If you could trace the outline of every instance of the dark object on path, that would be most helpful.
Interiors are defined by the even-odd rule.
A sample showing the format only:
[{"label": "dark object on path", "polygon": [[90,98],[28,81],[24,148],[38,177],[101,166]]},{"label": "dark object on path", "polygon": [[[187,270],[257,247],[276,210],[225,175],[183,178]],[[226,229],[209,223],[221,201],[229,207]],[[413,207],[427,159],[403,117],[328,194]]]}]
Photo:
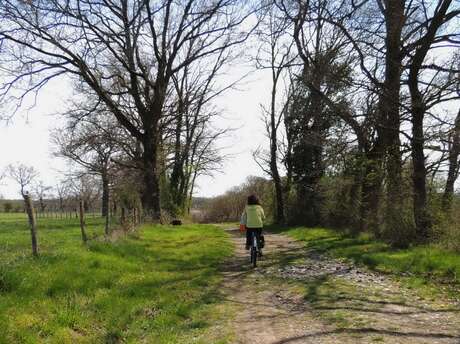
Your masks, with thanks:
[{"label": "dark object on path", "polygon": [[179,220],[175,219],[177,220],[172,220],[171,223],[171,225],[177,226],[178,225],[182,225],[182,221],[180,220]]}]

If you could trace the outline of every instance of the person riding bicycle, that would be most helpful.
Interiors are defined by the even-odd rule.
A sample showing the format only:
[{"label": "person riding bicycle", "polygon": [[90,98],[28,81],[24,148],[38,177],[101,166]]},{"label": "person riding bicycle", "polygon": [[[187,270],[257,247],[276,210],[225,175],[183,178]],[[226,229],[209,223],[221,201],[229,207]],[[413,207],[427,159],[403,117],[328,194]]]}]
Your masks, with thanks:
[{"label": "person riding bicycle", "polygon": [[255,233],[257,240],[258,245],[261,249],[263,247],[263,243],[261,240],[262,236],[263,222],[265,220],[265,216],[264,211],[256,195],[250,195],[247,199],[247,204],[242,214],[241,219],[241,224],[244,224],[246,228],[246,250],[249,250],[250,246],[250,241],[252,233]]}]

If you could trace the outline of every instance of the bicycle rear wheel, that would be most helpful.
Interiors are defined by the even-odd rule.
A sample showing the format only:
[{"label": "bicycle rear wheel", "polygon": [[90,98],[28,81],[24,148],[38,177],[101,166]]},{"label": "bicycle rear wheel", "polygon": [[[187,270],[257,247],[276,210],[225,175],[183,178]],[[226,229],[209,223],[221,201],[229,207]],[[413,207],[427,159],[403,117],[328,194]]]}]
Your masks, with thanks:
[{"label": "bicycle rear wheel", "polygon": [[251,247],[251,263],[254,268],[256,267],[257,263],[257,255],[258,255],[257,251],[255,247]]}]

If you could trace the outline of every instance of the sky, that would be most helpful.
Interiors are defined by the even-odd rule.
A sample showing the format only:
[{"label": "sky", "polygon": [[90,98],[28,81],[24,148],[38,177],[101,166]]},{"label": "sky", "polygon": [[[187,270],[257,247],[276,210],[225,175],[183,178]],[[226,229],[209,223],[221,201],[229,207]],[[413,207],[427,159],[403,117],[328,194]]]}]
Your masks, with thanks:
[{"label": "sky", "polygon": [[[212,177],[204,176],[198,178],[194,195],[198,197],[212,197],[223,193],[232,187],[241,184],[251,175],[265,176],[252,157],[252,152],[262,145],[267,147],[268,140],[265,136],[265,130],[262,118],[261,104],[267,104],[269,100],[271,84],[270,71],[255,71],[253,66],[247,65],[231,66],[227,73],[229,80],[235,80],[251,71],[253,72],[240,83],[236,89],[229,90],[216,100],[216,106],[221,110],[221,114],[214,124],[217,128],[226,128],[230,127],[235,129],[226,137],[218,142],[223,154],[228,157],[225,162],[221,172],[215,173]],[[39,95],[36,106],[29,111],[16,114],[10,123],[0,122],[0,173],[9,164],[17,162],[32,166],[38,170],[40,174],[39,178],[47,185],[55,186],[62,177],[62,172],[68,170],[68,164],[64,159],[53,157],[52,153],[54,148],[50,140],[50,131],[60,125],[62,120],[56,113],[64,109],[66,102],[72,95],[71,88],[64,78],[49,83]],[[18,185],[5,177],[0,183],[0,196],[9,199],[20,198]]]},{"label": "sky", "polygon": [[[264,175],[252,157],[252,152],[259,146],[267,143],[262,122],[260,104],[267,102],[270,88],[270,78],[268,72],[260,71],[252,73],[235,89],[229,90],[216,100],[216,105],[221,111],[221,115],[214,125],[220,128],[230,127],[235,129],[226,137],[217,143],[227,157],[221,172],[215,173],[213,177],[205,176],[198,178],[194,196],[212,197],[223,193],[233,186],[243,183],[248,176],[253,175],[262,176]],[[50,140],[50,131],[61,124],[61,119],[54,114],[65,108],[65,103],[72,93],[71,89],[65,80],[61,79],[50,83],[39,95],[36,106],[27,112],[22,111],[16,114],[9,123],[0,122],[0,172],[9,164],[17,162],[32,166],[40,172],[39,178],[47,185],[51,186],[56,185],[61,178],[62,172],[67,169],[67,163],[62,159],[54,157],[52,153],[54,148]],[[20,196],[17,184],[5,177],[0,183],[0,195],[6,199],[16,198]],[[234,67],[229,70],[232,79],[236,79],[247,72],[248,68]]]}]

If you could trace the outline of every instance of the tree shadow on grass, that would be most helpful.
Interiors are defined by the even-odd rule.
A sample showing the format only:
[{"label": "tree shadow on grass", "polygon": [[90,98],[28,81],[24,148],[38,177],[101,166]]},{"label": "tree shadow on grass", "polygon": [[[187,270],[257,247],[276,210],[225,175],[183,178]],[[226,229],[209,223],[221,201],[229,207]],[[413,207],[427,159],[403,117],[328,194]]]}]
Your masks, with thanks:
[{"label": "tree shadow on grass", "polygon": [[[380,335],[390,337],[400,337],[433,339],[445,339],[460,340],[460,332],[454,323],[449,323],[449,318],[444,318],[443,323],[448,327],[441,333],[437,327],[432,325],[432,320],[437,318],[442,314],[456,316],[460,312],[459,308],[440,309],[419,304],[415,302],[405,302],[395,301],[379,298],[374,295],[367,297],[366,290],[361,289],[351,292],[343,291],[335,284],[335,280],[330,278],[332,274],[304,282],[306,291],[303,299],[311,305],[311,309],[322,317],[334,319],[334,315],[338,314],[346,321],[340,323],[340,328],[334,330],[307,334],[303,336],[293,337],[275,343],[288,343],[298,341],[302,339],[309,339],[332,335],[343,334]],[[375,321],[380,324],[374,328],[369,326],[361,327],[359,322],[354,324],[350,319],[363,319],[367,321]],[[398,324],[402,327],[401,331],[394,329],[394,324]]]},{"label": "tree shadow on grass", "polygon": [[[294,261],[308,256],[308,252],[305,248],[300,246],[296,247],[292,247],[292,245],[283,246],[277,245],[277,251],[273,252],[266,249],[271,246],[267,238],[265,250],[263,248],[264,256],[258,261],[258,265],[255,269],[251,266],[250,261],[249,250],[243,256],[234,256],[229,260],[228,260],[221,266],[220,271],[224,273],[233,273],[235,277],[238,276],[242,276],[250,274],[254,272],[260,272],[272,267],[281,267],[289,265]],[[242,239],[240,244],[243,248],[244,242],[244,238],[240,236],[238,229],[225,229],[233,236]]]},{"label": "tree shadow on grass", "polygon": [[[302,336],[293,337],[276,342],[278,344],[296,342],[303,340],[318,340],[322,337],[348,334],[353,335],[379,335],[387,337],[400,337],[423,340],[438,339],[455,341],[460,340],[460,333],[455,328],[455,324],[451,325],[444,333],[435,327],[422,328],[416,319],[426,317],[427,325],[431,323],[431,316],[435,317],[443,314],[455,316],[460,312],[459,308],[439,309],[420,304],[386,299],[387,296],[366,295],[365,290],[359,290],[355,292],[327,293],[322,288],[329,284],[328,289],[334,288],[334,279],[336,275],[340,275],[340,271],[324,274],[304,281],[305,291],[304,299],[310,309],[328,318],[328,313],[332,318],[337,311],[339,314],[358,315],[383,322],[381,326],[360,326],[359,323],[351,324],[344,323],[337,329],[306,334]],[[263,268],[276,267],[283,267],[295,264],[296,260],[307,257],[311,259],[311,255],[320,254],[331,249],[345,249],[357,247],[356,256],[351,252],[350,257],[357,261],[361,261],[367,265],[372,267],[373,262],[359,251],[360,245],[367,245],[366,240],[350,239],[345,239],[338,237],[316,239],[306,247],[287,247],[271,255],[269,261],[262,264]],[[234,258],[234,262],[226,271],[239,272],[238,277],[246,275],[254,270],[242,268],[243,260]],[[413,322],[408,321],[408,326],[396,331],[392,325],[405,318],[410,319],[411,315],[415,317]],[[387,252],[390,248],[379,246],[371,246],[367,253]],[[285,314],[268,315],[275,319],[281,319]],[[269,231],[273,233],[282,233],[282,231]],[[260,304],[260,306],[271,306],[268,304]],[[236,285],[235,289],[241,287]]]},{"label": "tree shadow on grass", "polygon": [[426,333],[409,331],[409,332],[396,331],[381,329],[374,328],[368,327],[370,328],[343,329],[339,329],[327,331],[320,331],[303,335],[288,338],[278,341],[271,343],[272,344],[286,344],[296,342],[300,340],[304,340],[311,339],[319,340],[319,338],[328,336],[333,335],[342,335],[346,334],[357,335],[364,335],[368,334],[395,337],[403,337],[417,339],[445,339],[460,340],[460,336],[456,335],[447,334],[441,333]]}]

